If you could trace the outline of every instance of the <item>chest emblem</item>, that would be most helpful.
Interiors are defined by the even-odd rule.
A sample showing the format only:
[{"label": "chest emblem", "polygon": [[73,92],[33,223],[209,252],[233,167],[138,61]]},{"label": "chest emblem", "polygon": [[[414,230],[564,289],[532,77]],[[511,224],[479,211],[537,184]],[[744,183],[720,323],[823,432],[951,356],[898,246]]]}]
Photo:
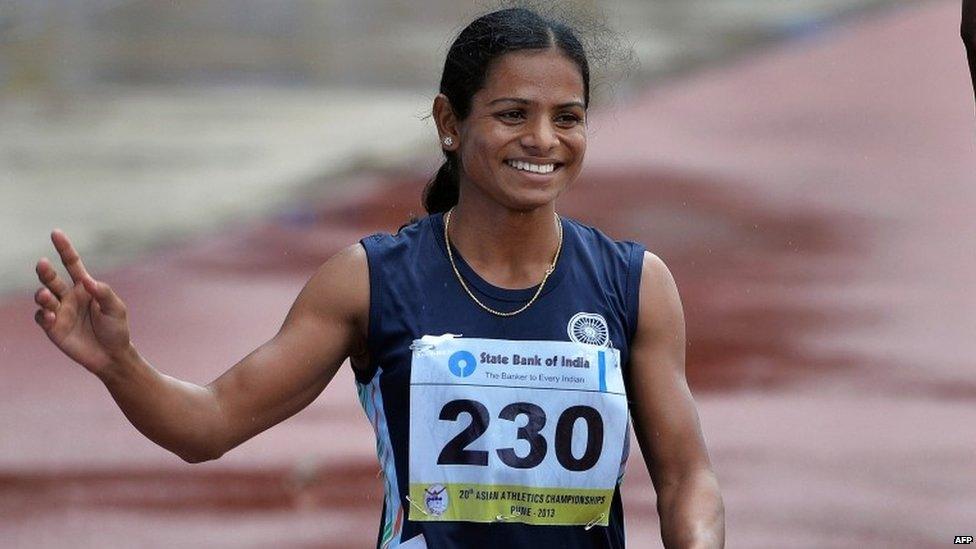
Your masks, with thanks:
[{"label": "chest emblem", "polygon": [[602,315],[595,313],[579,312],[572,316],[568,323],[567,330],[568,335],[572,342],[590,344],[594,345],[612,347],[609,336],[609,332],[606,320]]}]

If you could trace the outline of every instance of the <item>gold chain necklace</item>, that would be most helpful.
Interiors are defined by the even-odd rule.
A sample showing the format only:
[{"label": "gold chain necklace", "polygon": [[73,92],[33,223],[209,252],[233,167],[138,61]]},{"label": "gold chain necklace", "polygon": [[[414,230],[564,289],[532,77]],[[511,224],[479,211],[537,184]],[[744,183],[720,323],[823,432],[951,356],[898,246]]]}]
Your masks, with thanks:
[{"label": "gold chain necklace", "polygon": [[515,311],[505,312],[495,310],[487,306],[478,299],[468,287],[458,269],[454,261],[448,234],[448,229],[453,208],[444,215],[444,238],[450,262],[456,276],[465,292],[483,309],[495,315],[505,317],[513,316],[520,313],[525,310],[535,302],[540,295],[545,284],[549,277],[554,271],[560,254],[563,241],[563,236],[562,225],[557,214],[555,214],[557,223],[559,230],[558,246],[551,264],[547,269],[543,278],[532,298],[523,306]]}]

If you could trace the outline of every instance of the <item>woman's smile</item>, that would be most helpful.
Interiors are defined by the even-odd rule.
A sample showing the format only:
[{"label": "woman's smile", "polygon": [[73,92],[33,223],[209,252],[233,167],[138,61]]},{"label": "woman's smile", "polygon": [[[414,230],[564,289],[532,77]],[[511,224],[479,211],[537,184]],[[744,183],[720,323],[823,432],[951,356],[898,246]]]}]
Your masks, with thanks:
[{"label": "woman's smile", "polygon": [[552,203],[579,174],[586,148],[585,103],[585,85],[578,66],[559,49],[550,48],[542,50],[520,51],[505,54],[493,62],[484,87],[473,96],[470,115],[459,124],[461,177],[464,181],[462,194],[483,196],[485,204],[492,202],[506,208],[521,210],[533,209]]},{"label": "woman's smile", "polygon": [[558,175],[563,164],[555,161],[510,159],[504,162],[504,164],[524,177],[533,182],[543,183],[548,182]]}]

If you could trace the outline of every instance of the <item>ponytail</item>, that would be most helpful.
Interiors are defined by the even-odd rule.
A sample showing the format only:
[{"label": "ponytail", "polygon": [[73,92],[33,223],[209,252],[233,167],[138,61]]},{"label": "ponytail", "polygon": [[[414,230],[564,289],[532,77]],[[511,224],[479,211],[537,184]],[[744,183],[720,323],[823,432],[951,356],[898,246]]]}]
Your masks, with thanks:
[{"label": "ponytail", "polygon": [[424,206],[429,214],[445,212],[457,204],[459,196],[459,171],[457,167],[457,153],[444,151],[447,158],[435,175],[429,182],[424,190],[423,199]]}]

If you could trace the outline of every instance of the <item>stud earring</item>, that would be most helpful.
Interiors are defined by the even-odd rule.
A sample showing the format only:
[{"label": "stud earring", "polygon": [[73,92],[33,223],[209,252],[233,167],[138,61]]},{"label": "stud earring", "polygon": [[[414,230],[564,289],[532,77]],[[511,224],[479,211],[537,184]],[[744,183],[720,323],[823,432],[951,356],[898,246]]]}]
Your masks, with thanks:
[{"label": "stud earring", "polygon": [[452,137],[448,136],[444,137],[443,141],[444,145],[449,147],[453,145],[453,141]]}]

